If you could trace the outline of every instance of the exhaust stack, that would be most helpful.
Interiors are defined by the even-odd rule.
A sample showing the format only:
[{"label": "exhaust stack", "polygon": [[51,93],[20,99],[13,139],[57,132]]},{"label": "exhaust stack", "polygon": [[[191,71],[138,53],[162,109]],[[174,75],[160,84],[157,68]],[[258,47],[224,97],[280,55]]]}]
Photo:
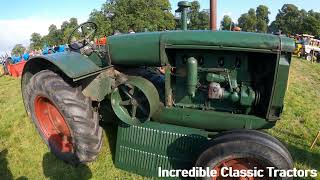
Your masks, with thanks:
[{"label": "exhaust stack", "polygon": [[212,31],[216,31],[217,29],[217,0],[210,0],[210,26]]},{"label": "exhaust stack", "polygon": [[185,1],[180,1],[178,4],[178,10],[177,8],[176,12],[180,12],[181,14],[181,29],[183,30],[187,30],[187,11],[189,7],[190,9],[191,5],[189,2]]}]

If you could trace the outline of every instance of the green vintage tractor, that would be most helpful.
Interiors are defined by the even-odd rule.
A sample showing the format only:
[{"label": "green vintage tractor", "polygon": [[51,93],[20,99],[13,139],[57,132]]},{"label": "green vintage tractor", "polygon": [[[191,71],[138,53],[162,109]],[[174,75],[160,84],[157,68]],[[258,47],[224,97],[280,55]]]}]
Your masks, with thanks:
[{"label": "green vintage tractor", "polygon": [[[102,146],[102,129],[99,124],[100,119],[117,124],[117,132],[115,162],[116,167],[145,176],[158,176],[158,168],[167,169],[190,169],[194,166],[213,169],[219,171],[225,166],[241,170],[247,170],[255,168],[265,169],[269,166],[284,170],[293,168],[293,160],[285,146],[275,138],[259,130],[272,128],[280,118],[284,107],[283,103],[287,85],[291,55],[295,47],[293,40],[285,37],[272,35],[240,32],[206,31],[177,31],[127,34],[108,37],[106,45],[100,46],[92,43],[97,27],[95,23],[89,22],[81,25],[74,31],[73,36],[82,37],[79,41],[70,42],[70,51],[31,58],[24,68],[22,80],[22,89],[25,108],[46,144],[59,159],[72,164],[86,163],[95,160]],[[180,9],[188,7],[182,3]]]}]

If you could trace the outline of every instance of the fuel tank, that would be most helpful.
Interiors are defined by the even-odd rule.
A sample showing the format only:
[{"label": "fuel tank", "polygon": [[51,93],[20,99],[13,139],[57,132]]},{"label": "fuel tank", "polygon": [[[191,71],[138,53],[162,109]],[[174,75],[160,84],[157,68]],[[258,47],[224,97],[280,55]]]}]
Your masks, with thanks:
[{"label": "fuel tank", "polygon": [[109,61],[114,65],[137,66],[162,66],[169,62],[166,53],[166,48],[175,49],[209,49],[230,50],[251,51],[272,52],[277,51],[290,52],[294,52],[294,41],[289,38],[275,35],[254,33],[222,31],[170,31],[166,32],[159,32],[141,33],[117,35],[108,37],[108,44],[107,48]]}]

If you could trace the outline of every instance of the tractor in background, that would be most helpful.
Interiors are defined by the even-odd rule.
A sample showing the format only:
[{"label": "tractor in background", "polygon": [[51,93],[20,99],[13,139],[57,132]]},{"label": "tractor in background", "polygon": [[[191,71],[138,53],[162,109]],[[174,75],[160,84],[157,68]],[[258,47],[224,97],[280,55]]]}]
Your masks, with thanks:
[{"label": "tractor in background", "polygon": [[117,125],[115,161],[116,167],[145,176],[158,177],[158,168],[167,169],[190,169],[195,166],[212,169],[219,171],[225,166],[241,170],[257,168],[265,170],[269,166],[284,170],[293,169],[293,160],[287,149],[279,140],[259,130],[272,128],[281,117],[291,61],[291,56],[295,46],[293,40],[287,37],[256,33],[213,31],[187,31],[186,13],[191,4],[187,2],[179,2],[179,10],[182,14],[182,31],[152,32],[119,35],[107,37],[105,45],[97,46],[93,44],[98,27],[94,22],[87,22],[78,26],[74,31],[82,35],[75,42],[71,42],[75,33],[71,34],[69,40],[70,51],[33,57],[25,65],[22,78],[22,94],[26,111],[34,124],[43,140],[55,156],[70,164],[88,163],[95,160],[102,147],[102,129],[99,124],[100,121],[106,121]]},{"label": "tractor in background", "polygon": [[296,44],[296,48],[293,54],[297,55],[298,57],[302,57],[306,59],[308,61],[315,62],[320,62],[320,40],[314,38],[314,36],[306,34],[302,34],[304,35],[296,35],[295,38]]}]

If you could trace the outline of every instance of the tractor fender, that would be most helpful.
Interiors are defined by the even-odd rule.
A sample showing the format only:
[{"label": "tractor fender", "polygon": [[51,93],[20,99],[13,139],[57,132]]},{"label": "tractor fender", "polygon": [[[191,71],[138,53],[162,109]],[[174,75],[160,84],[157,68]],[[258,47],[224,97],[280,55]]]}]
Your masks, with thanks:
[{"label": "tractor fender", "polygon": [[26,64],[23,70],[23,74],[29,72],[32,74],[34,74],[40,71],[45,69],[49,69],[54,68],[52,69],[60,71],[63,73],[69,78],[75,80],[82,77],[98,71],[102,69],[98,66],[87,57],[75,52],[65,52],[63,53],[58,53],[46,55],[32,57]]}]

